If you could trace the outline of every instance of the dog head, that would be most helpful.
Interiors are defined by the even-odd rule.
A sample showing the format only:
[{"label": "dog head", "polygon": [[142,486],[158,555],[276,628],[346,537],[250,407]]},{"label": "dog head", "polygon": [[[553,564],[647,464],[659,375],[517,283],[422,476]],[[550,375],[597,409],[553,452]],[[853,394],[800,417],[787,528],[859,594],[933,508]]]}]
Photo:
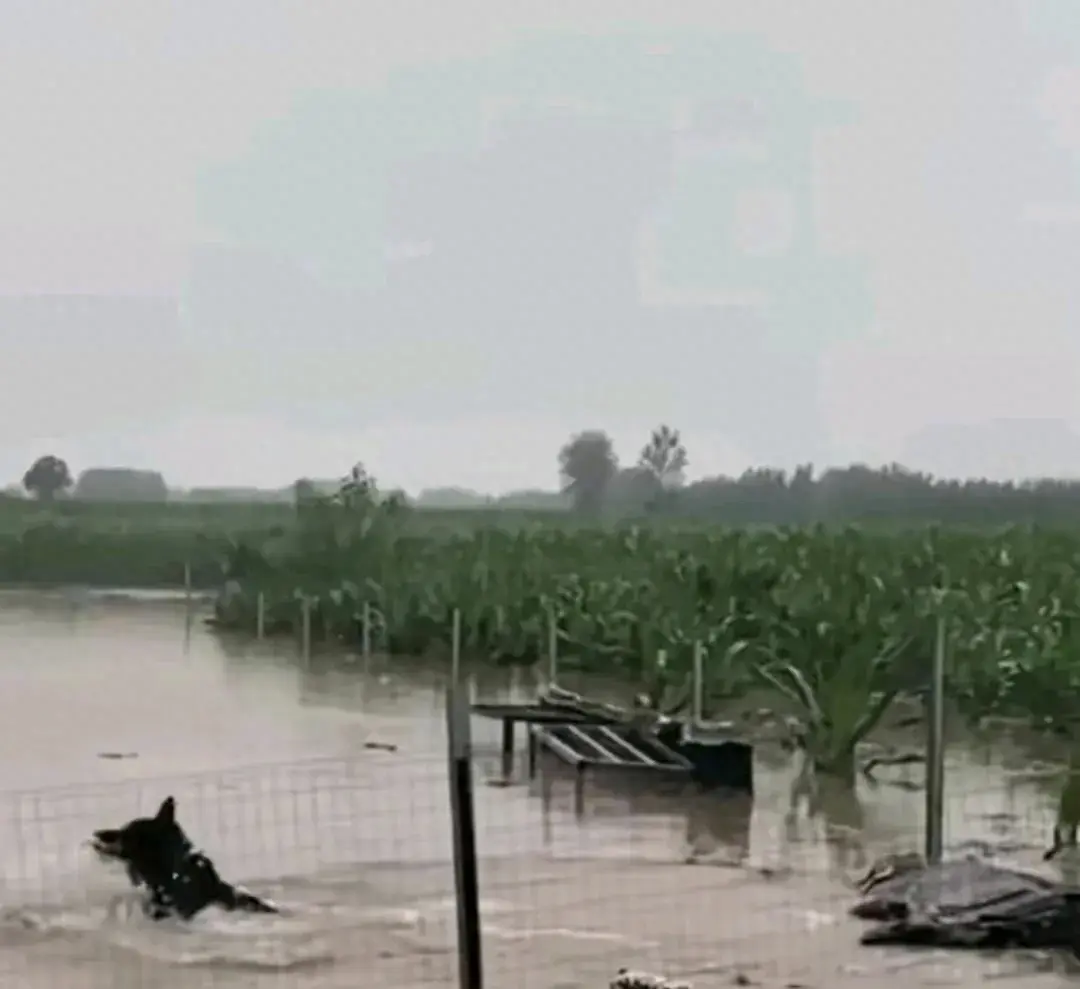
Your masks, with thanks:
[{"label": "dog head", "polygon": [[124,864],[133,882],[153,887],[161,885],[174,877],[181,862],[192,851],[192,844],[176,820],[176,802],[170,795],[163,801],[154,817],[136,818],[118,828],[101,829],[93,832],[90,845],[103,860]]}]

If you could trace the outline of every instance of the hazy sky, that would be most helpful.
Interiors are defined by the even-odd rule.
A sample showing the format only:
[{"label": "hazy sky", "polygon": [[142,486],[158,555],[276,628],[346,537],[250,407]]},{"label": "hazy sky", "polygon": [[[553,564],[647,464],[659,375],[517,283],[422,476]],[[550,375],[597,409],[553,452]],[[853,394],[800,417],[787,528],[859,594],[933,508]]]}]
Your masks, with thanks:
[{"label": "hazy sky", "polygon": [[[72,463],[154,466],[174,484],[286,484],[298,475],[335,476],[361,458],[384,483],[408,488],[452,484],[492,490],[554,484],[556,449],[572,430],[606,427],[627,459],[657,421],[683,429],[694,475],[739,471],[755,461],[904,461],[942,472],[1080,474],[1080,459],[1059,422],[1080,428],[1077,153],[1080,149],[1080,4],[1073,0],[814,1],[729,5],[648,0],[415,3],[117,0],[8,0],[0,14],[0,294],[107,293],[182,297],[183,321],[123,329],[99,319],[53,332],[17,318],[0,322],[0,477],[18,477],[34,456],[49,449]],[[489,180],[453,163],[496,143],[506,104],[570,103],[596,120],[666,108],[665,72],[700,35],[757,52],[806,99],[767,125],[795,134],[824,106],[849,122],[819,129],[808,144],[752,174],[729,204],[716,185],[723,161],[693,158],[694,120],[678,146],[697,163],[644,193],[648,167],[605,178],[558,145],[509,145],[523,189],[492,165]],[[746,71],[750,93],[783,91],[736,56],[697,61],[687,77],[720,99]],[[757,316],[707,309],[697,325],[685,303],[745,303],[740,251],[787,258],[749,292]],[[1010,419],[1051,420],[1045,427],[1011,428],[973,451],[945,427]],[[434,150],[439,175],[386,198],[412,158]],[[357,317],[344,301],[391,271],[400,287]],[[623,268],[594,257],[621,239],[634,244],[637,282],[622,288]],[[622,70],[612,32],[636,27],[647,62]],[[403,270],[438,259],[451,285],[413,291]],[[814,213],[797,251],[783,200],[805,195]],[[453,199],[471,180],[492,195],[480,212],[455,219]],[[669,278],[648,258],[669,249],[686,254]],[[607,201],[579,223],[558,202]],[[850,264],[850,285],[818,275],[833,264]],[[621,316],[619,298],[647,303],[649,316]],[[519,209],[527,249],[507,245]],[[634,146],[652,148],[643,123]],[[616,214],[640,192],[644,206]],[[619,152],[640,165],[649,151]]]}]

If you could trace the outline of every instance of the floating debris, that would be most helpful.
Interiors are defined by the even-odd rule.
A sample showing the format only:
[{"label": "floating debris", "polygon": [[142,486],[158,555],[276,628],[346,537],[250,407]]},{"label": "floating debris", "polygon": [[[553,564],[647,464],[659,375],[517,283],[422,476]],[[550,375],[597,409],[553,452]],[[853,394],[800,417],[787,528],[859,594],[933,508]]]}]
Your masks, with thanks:
[{"label": "floating debris", "polygon": [[964,949],[1051,948],[1078,949],[1076,932],[1080,927],[1080,911],[1075,888],[1029,873],[998,867],[973,857],[927,867],[916,853],[902,853],[875,864],[857,886],[863,897],[850,911],[854,917],[880,922],[860,938],[862,944],[914,945]]},{"label": "floating debris", "polygon": [[618,972],[615,978],[609,983],[609,989],[693,989],[689,983],[679,980],[670,980],[662,976],[648,973],[633,971],[622,968]]}]

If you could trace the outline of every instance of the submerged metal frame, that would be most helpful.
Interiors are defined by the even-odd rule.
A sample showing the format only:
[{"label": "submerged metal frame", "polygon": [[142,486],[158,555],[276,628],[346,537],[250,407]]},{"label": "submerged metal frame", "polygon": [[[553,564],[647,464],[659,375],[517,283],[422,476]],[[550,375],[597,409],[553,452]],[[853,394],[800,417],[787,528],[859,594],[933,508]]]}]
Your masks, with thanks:
[{"label": "submerged metal frame", "polygon": [[[561,723],[548,726],[534,725],[530,732],[530,776],[535,774],[537,749],[542,746],[574,769],[574,809],[576,817],[583,818],[586,775],[588,769],[655,772],[669,777],[690,778],[694,767],[688,759],[654,739],[650,740],[650,752],[612,729],[619,726],[581,723],[573,724]],[[556,730],[568,734],[573,743],[555,734]],[[653,757],[662,753],[666,757],[665,762]],[[545,773],[545,792],[549,789]]]},{"label": "submerged metal frame", "polygon": [[[500,757],[502,780],[509,783],[513,775],[516,744],[516,727],[518,723],[529,725],[605,724],[603,715],[538,704],[492,703],[479,702],[471,704],[471,715],[501,721],[501,736]],[[530,730],[528,737],[529,778],[534,777],[536,756],[534,735]]]},{"label": "submerged metal frame", "polygon": [[925,836],[924,854],[928,864],[935,865],[941,863],[943,852],[944,812],[944,737],[945,727],[944,702],[946,655],[946,623],[943,617],[939,615],[937,622],[928,705],[927,741],[926,745]]}]

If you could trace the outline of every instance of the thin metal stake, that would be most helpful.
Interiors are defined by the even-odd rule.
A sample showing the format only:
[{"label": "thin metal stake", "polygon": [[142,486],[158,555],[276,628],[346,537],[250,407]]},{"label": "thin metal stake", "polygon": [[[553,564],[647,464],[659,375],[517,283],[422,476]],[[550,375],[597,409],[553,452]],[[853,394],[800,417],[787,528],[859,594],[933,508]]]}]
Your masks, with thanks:
[{"label": "thin metal stake", "polygon": [[[660,671],[659,678],[661,693],[663,693],[663,686],[665,682],[665,674],[667,669],[668,655],[666,649],[659,649],[656,651],[655,664],[655,668]],[[656,698],[657,705],[662,704],[663,699],[662,696]],[[654,699],[650,697],[651,702]]]},{"label": "thin metal stake", "polygon": [[311,621],[311,602],[308,596],[304,595],[301,602],[301,652],[305,669],[310,665],[312,632]]},{"label": "thin metal stake", "polygon": [[558,625],[554,613],[549,610],[548,617],[548,666],[549,684],[557,687],[557,680],[559,660],[558,653]]},{"label": "thin metal stake", "polygon": [[461,617],[460,610],[455,608],[452,617],[451,668],[451,686],[454,690],[459,686],[461,674]]},{"label": "thin metal stake", "polygon": [[930,687],[926,753],[925,858],[929,865],[941,863],[943,852],[944,810],[944,697],[946,657],[946,625],[944,617],[938,616]]},{"label": "thin metal stake", "polygon": [[362,655],[366,662],[371,657],[371,632],[370,628],[371,616],[371,609],[369,603],[365,602],[363,606],[362,621]]},{"label": "thin metal stake", "polygon": [[265,606],[266,602],[264,593],[260,591],[257,595],[256,606],[256,639],[261,641],[265,636]]},{"label": "thin metal stake", "polygon": [[704,689],[705,685],[704,672],[704,649],[700,641],[695,641],[693,648],[693,695],[692,728],[700,728],[704,723]]},{"label": "thin metal stake", "polygon": [[194,617],[192,609],[189,606],[185,611],[184,634],[184,642],[183,649],[184,655],[188,655],[190,651]]}]

